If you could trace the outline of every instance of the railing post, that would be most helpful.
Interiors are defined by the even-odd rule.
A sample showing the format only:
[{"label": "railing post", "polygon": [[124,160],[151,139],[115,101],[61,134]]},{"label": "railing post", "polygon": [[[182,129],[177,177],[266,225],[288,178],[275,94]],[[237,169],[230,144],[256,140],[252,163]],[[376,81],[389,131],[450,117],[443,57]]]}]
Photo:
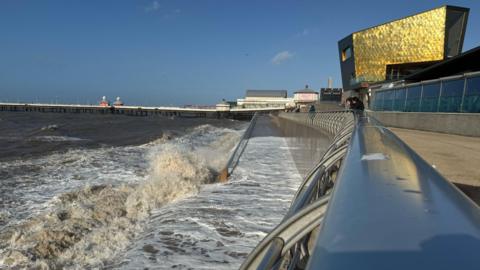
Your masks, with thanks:
[{"label": "railing post", "polygon": [[464,80],[464,86],[462,96],[460,108],[460,112],[464,112],[463,108],[464,104],[465,97],[467,85],[467,78],[469,77],[465,77]]},{"label": "railing post", "polygon": [[421,91],[420,95],[419,108],[418,107],[417,112],[420,112],[422,108],[423,94],[423,84],[421,84]]},{"label": "railing post", "polygon": [[437,102],[437,108],[436,112],[439,112],[441,100],[441,97],[442,95],[444,82],[442,81],[440,81],[440,88],[438,97]]}]

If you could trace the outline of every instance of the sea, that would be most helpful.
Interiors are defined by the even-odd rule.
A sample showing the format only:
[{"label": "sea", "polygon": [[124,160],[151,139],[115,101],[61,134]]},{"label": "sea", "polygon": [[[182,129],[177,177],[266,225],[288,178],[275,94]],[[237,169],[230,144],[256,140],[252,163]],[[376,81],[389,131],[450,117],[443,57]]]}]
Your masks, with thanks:
[{"label": "sea", "polygon": [[247,127],[249,122],[224,119],[182,118],[153,116],[141,117],[118,115],[18,112],[0,112],[0,269],[237,269],[250,252],[267,233],[279,223],[288,208],[293,195],[301,181],[301,177],[290,154],[286,139],[279,136],[262,135],[251,138],[239,164],[227,183],[219,183],[217,177]]}]

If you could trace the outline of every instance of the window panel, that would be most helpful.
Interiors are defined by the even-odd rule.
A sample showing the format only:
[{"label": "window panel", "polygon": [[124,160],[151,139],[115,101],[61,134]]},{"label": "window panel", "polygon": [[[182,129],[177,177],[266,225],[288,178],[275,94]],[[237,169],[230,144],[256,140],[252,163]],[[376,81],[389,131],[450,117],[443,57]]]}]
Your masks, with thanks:
[{"label": "window panel", "polygon": [[389,91],[385,91],[384,94],[383,110],[389,111],[393,110],[393,104],[395,95],[394,90],[387,90]]},{"label": "window panel", "polygon": [[352,56],[352,51],[351,47],[346,47],[346,48],[342,50],[342,61],[346,61],[348,59]]},{"label": "window panel", "polygon": [[419,111],[420,100],[421,94],[421,85],[416,85],[418,86],[408,87],[407,90],[407,99],[406,104],[405,111],[410,112],[414,112]]},{"label": "window panel", "polygon": [[404,111],[406,94],[406,90],[405,88],[395,89],[395,97],[394,106],[393,110],[398,111]]},{"label": "window panel", "polygon": [[458,80],[454,80],[446,81],[442,82],[442,91],[441,95],[440,102],[439,112],[460,112],[461,105],[463,92],[464,88],[465,79],[460,79]]},{"label": "window panel", "polygon": [[382,111],[401,111],[414,112],[418,111],[425,112],[457,112],[480,113],[480,75],[474,77],[443,81],[435,83],[431,83],[403,88],[384,90],[374,92],[373,110]]},{"label": "window panel", "polygon": [[436,112],[438,107],[438,101],[440,90],[440,83],[434,83],[432,84],[427,84],[423,85],[423,90],[422,95],[421,106],[420,111],[425,112]]},{"label": "window panel", "polygon": [[383,109],[383,103],[384,95],[384,91],[378,91],[376,92],[375,93],[375,110],[380,111],[384,110]]},{"label": "window panel", "polygon": [[463,110],[464,112],[475,113],[480,113],[480,77],[479,76],[475,77],[467,78],[466,83],[466,89],[463,106]]}]

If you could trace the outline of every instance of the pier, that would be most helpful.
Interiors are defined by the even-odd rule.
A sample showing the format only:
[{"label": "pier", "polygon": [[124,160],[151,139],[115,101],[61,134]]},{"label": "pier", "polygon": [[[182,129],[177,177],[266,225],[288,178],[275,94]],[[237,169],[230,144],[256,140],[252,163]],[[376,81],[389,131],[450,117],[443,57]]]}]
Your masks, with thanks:
[{"label": "pier", "polygon": [[268,113],[272,112],[283,111],[284,107],[247,108],[216,108],[215,106],[206,108],[182,107],[174,107],[160,106],[156,107],[144,106],[107,106],[109,107],[93,105],[59,104],[16,103],[0,103],[0,111],[14,111],[52,113],[82,113],[105,114],[113,114],[133,116],[162,116],[212,118],[250,119],[255,112],[261,112]]}]

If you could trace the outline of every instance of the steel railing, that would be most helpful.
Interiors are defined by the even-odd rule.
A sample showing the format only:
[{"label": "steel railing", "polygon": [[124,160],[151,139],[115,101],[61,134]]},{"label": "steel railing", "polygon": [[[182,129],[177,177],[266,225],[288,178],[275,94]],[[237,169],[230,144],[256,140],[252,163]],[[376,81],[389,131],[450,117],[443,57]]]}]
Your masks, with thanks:
[{"label": "steel railing", "polygon": [[332,138],[341,130],[346,126],[353,124],[354,120],[354,116],[352,111],[346,110],[348,111],[338,111],[320,112],[310,113],[311,112],[304,113],[286,113],[282,112],[277,115],[282,118],[317,129],[318,129]]},{"label": "steel railing", "polygon": [[300,253],[307,249],[311,248],[311,245],[306,238],[310,232],[319,226],[326,211],[326,206],[328,201],[328,197],[324,197],[293,215],[289,218],[285,220],[261,241],[239,269],[287,269],[284,265],[293,265],[301,259]]},{"label": "steel railing", "polygon": [[231,175],[238,164],[239,160],[245,149],[248,143],[248,141],[251,135],[256,123],[258,115],[258,112],[255,112],[247,128],[243,134],[241,138],[237,144],[228,161],[227,162],[226,169],[227,177]]}]

